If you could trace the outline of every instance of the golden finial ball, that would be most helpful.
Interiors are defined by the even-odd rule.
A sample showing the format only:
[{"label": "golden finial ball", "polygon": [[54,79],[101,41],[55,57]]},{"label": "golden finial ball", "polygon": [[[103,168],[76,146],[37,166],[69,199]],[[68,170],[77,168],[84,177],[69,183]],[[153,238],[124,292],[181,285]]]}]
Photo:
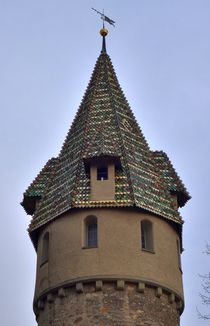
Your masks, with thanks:
[{"label": "golden finial ball", "polygon": [[108,30],[106,28],[102,28],[100,31],[101,36],[106,36],[108,34]]}]

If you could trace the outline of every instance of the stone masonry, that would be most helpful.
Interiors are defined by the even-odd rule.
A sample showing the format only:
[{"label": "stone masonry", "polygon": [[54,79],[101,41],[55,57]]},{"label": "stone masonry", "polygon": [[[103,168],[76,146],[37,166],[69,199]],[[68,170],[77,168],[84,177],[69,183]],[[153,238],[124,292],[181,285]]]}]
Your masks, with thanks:
[{"label": "stone masonry", "polygon": [[60,290],[56,294],[48,295],[46,299],[40,304],[41,308],[37,317],[39,325],[46,326],[69,326],[73,325],[84,326],[139,326],[143,325],[148,326],[179,326],[179,313],[180,301],[178,303],[174,296],[163,292],[161,288],[143,287],[138,289],[136,284],[129,283],[124,286],[123,280],[122,284],[114,282],[105,283],[102,288],[100,284],[88,284],[83,286],[82,283],[75,287]]}]

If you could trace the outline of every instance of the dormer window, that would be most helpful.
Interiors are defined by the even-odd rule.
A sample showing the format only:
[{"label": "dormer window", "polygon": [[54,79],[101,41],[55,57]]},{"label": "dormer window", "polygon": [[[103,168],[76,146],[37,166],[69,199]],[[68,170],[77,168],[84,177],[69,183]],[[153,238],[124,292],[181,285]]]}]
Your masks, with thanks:
[{"label": "dormer window", "polygon": [[108,168],[106,167],[101,167],[97,168],[97,180],[103,181],[104,180],[108,180]]},{"label": "dormer window", "polygon": [[91,200],[94,201],[101,201],[114,200],[115,198],[115,162],[110,158],[105,158],[101,157],[97,159],[91,159],[93,160],[89,162],[90,170],[90,180]]}]

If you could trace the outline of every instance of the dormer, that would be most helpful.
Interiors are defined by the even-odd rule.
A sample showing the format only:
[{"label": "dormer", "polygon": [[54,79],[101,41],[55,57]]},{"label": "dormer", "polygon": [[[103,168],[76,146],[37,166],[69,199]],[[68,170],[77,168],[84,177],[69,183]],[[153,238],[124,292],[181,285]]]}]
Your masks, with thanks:
[{"label": "dormer", "polygon": [[115,165],[112,159],[100,159],[93,162],[90,166],[90,178],[91,196],[91,200],[94,201],[114,200],[115,196]]},{"label": "dormer", "polygon": [[104,201],[115,200],[115,170],[118,165],[119,167],[119,158],[114,157],[110,156],[101,156],[97,157],[94,157],[85,161],[86,168],[90,171],[90,201]]},{"label": "dormer", "polygon": [[45,190],[46,186],[50,179],[54,169],[57,162],[57,158],[51,158],[45,165],[43,168],[34,180],[27,189],[24,194],[24,197],[22,202],[21,203],[28,215],[33,215],[38,208],[39,206]]}]

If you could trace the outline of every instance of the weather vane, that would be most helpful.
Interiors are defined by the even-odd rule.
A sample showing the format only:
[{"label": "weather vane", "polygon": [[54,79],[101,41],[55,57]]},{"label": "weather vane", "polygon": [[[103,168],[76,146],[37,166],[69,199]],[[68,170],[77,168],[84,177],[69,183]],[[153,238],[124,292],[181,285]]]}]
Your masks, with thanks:
[{"label": "weather vane", "polygon": [[108,17],[104,15],[104,9],[102,14],[101,12],[100,12],[94,8],[90,8],[95,11],[100,15],[102,20],[103,20],[103,29],[104,27],[104,23],[105,21],[109,23],[110,24],[115,27],[115,21],[114,21]]}]

